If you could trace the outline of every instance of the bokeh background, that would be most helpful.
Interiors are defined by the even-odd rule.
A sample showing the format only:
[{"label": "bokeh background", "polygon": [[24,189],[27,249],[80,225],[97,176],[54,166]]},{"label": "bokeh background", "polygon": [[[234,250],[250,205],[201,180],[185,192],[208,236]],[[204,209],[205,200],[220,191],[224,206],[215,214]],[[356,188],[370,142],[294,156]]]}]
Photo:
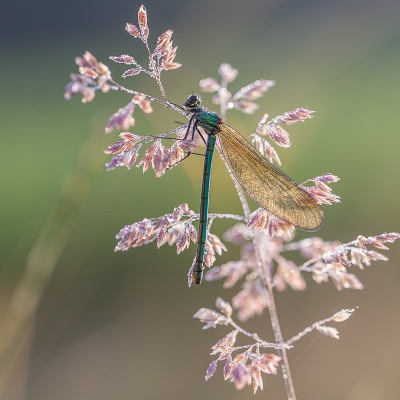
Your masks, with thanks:
[{"label": "bokeh background", "polygon": [[[223,291],[220,282],[205,283],[199,288],[186,288],[186,274],[196,247],[176,256],[175,248],[150,246],[114,254],[115,234],[123,225],[169,212],[184,201],[197,211],[201,184],[202,159],[192,157],[157,181],[152,171],[118,169],[107,173],[103,164],[110,159],[102,151],[118,137],[102,133],[110,115],[130,100],[122,93],[99,94],[93,103],[83,105],[77,97],[68,102],[62,97],[70,72],[76,72],[74,57],[88,50],[111,67],[116,79],[125,68],[106,59],[110,55],[128,54],[145,63],[145,48],[123,30],[126,22],[136,23],[140,1],[70,0],[66,2],[19,0],[0,4],[1,81],[0,100],[1,157],[0,304],[0,399],[14,400],[202,399],[285,398],[281,376],[265,376],[264,391],[253,395],[250,387],[238,392],[222,379],[221,370],[206,384],[203,377],[210,361],[209,348],[228,331],[224,328],[204,332],[192,315],[201,307],[213,307],[217,295],[229,301],[236,291]],[[177,59],[184,67],[164,74],[164,84],[170,99],[181,104],[187,95],[197,91],[199,79],[217,75],[217,67],[227,61],[240,71],[231,89],[235,91],[258,78],[275,79],[278,84],[259,101],[260,112],[250,116],[231,111],[228,122],[243,133],[251,132],[263,112],[274,116],[301,106],[317,111],[314,119],[290,128],[293,147],[280,152],[284,170],[299,182],[329,171],[342,179],[333,187],[343,203],[326,208],[326,224],[317,235],[329,240],[349,241],[361,234],[365,236],[400,230],[399,196],[400,105],[400,3],[394,0],[364,1],[237,0],[165,1],[146,0],[152,42],[167,29],[174,29],[174,43],[179,45]],[[336,291],[331,283],[317,285],[307,276],[308,288],[305,292],[287,291],[276,296],[285,338],[343,308],[360,307],[351,319],[339,325],[340,341],[314,333],[307,336],[289,354],[298,399],[394,400],[400,398],[400,317],[400,243],[394,243],[386,254],[391,258],[356,273],[366,287],[361,291]],[[211,211],[240,213],[233,185],[219,160],[213,169]],[[149,134],[166,131],[176,115],[159,107],[153,115],[136,114],[135,132]],[[137,90],[158,94],[154,81],[141,74],[122,83]],[[246,326],[272,341],[266,314]],[[231,246],[218,263],[238,258],[238,250]],[[215,232],[220,236],[230,223],[215,223]],[[211,107],[210,95],[204,94],[205,104]]]}]

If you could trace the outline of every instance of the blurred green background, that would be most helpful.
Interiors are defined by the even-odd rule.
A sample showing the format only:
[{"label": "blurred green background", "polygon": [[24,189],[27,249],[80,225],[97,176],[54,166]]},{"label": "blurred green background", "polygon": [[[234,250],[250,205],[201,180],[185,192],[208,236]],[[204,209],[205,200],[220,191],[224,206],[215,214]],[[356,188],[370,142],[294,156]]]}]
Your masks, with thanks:
[{"label": "blurred green background", "polygon": [[[114,253],[115,235],[123,225],[148,217],[160,216],[184,201],[198,211],[202,160],[192,157],[157,181],[152,171],[118,169],[106,174],[104,165],[110,158],[101,152],[118,138],[115,132],[106,137],[103,132],[109,116],[130,100],[122,93],[99,94],[93,103],[83,105],[77,97],[66,103],[62,96],[70,73],[77,71],[73,58],[88,50],[111,67],[115,79],[125,70],[107,59],[109,55],[129,54],[145,63],[144,47],[124,31],[125,22],[136,23],[139,4],[130,0],[104,1],[84,0],[3,2],[0,7],[1,79],[0,102],[1,151],[0,312],[2,323],[0,339],[0,398],[10,400],[202,399],[285,398],[282,377],[265,376],[264,391],[253,395],[250,387],[238,392],[222,380],[221,368],[207,384],[203,377],[210,361],[209,348],[227,332],[226,328],[202,332],[200,323],[191,316],[201,307],[213,307],[217,295],[229,301],[236,291],[222,291],[220,281],[188,290],[185,277],[195,251],[194,246],[179,256],[167,245],[157,251],[154,244],[123,253]],[[289,0],[210,1],[148,0],[145,4],[149,14],[150,42],[167,29],[174,29],[174,44],[180,45],[176,59],[184,67],[164,74],[164,84],[171,101],[182,103],[187,95],[197,91],[199,79],[217,75],[217,67],[227,61],[240,71],[231,88],[233,92],[258,78],[274,79],[278,83],[261,100],[259,113],[249,116],[233,111],[227,121],[244,134],[251,132],[263,112],[274,116],[301,106],[317,111],[314,119],[289,128],[293,146],[280,152],[284,170],[299,182],[330,171],[342,178],[333,188],[343,203],[326,208],[326,222],[318,237],[345,242],[358,237],[400,230],[399,186],[400,2],[389,0],[372,1],[346,0],[328,2]],[[353,270],[365,285],[365,290],[337,292],[331,283],[317,285],[307,276],[308,290],[300,293],[289,291],[276,295],[284,337],[289,338],[307,326],[343,308],[360,307],[351,319],[339,325],[340,341],[311,333],[288,352],[298,399],[352,400],[400,399],[399,362],[400,244],[395,242],[387,253],[391,261],[375,263],[364,271]],[[231,181],[219,160],[213,169],[211,211],[240,213],[240,206]],[[159,107],[153,115],[136,114],[135,133],[152,134],[167,130],[176,115]],[[60,254],[44,256],[47,262],[25,272],[29,253],[39,238],[58,238],[53,244]],[[150,78],[141,75],[122,81],[129,87],[157,95],[157,88]],[[246,326],[272,342],[266,314]],[[238,250],[232,247],[217,263],[238,258]],[[213,225],[219,236],[230,225],[226,222]],[[211,95],[203,94],[204,103],[212,109]],[[58,218],[51,216],[56,206]]]}]

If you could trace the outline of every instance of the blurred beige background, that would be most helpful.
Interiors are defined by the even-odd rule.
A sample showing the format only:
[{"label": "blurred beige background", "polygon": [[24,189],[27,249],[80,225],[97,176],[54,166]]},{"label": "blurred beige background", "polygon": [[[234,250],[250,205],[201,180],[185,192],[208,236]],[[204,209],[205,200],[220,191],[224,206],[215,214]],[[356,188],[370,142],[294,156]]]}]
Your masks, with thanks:
[{"label": "blurred beige background", "polygon": [[[101,151],[116,140],[116,134],[103,135],[109,116],[130,100],[121,93],[99,94],[93,103],[82,105],[77,97],[66,103],[62,96],[70,73],[75,72],[74,57],[88,50],[112,68],[115,79],[125,70],[107,59],[109,55],[131,54],[140,62],[146,62],[144,48],[124,31],[125,22],[136,23],[139,2],[120,0],[113,2],[87,0],[62,2],[43,1],[2,3],[0,13],[1,78],[0,103],[1,154],[0,309],[0,399],[14,400],[237,399],[253,399],[251,387],[238,392],[222,379],[221,368],[207,384],[203,377],[211,359],[209,348],[228,331],[224,328],[202,332],[200,323],[191,317],[201,307],[213,307],[217,295],[229,301],[236,292],[223,290],[219,282],[188,289],[185,277],[196,247],[176,256],[175,248],[156,249],[155,244],[123,253],[113,253],[114,236],[123,225],[169,212],[184,201],[197,211],[199,206],[202,160],[194,156],[156,181],[152,170],[143,175],[140,169],[105,171],[104,165],[110,158]],[[272,116],[303,106],[317,111],[314,119],[290,128],[293,147],[280,152],[284,170],[298,182],[330,171],[342,180],[333,186],[343,203],[326,208],[326,222],[318,237],[345,242],[358,237],[400,230],[399,185],[400,2],[392,0],[366,1],[205,0],[200,2],[147,0],[151,42],[167,29],[174,29],[174,43],[180,47],[176,59],[184,67],[165,74],[164,85],[171,100],[180,104],[191,92],[197,92],[199,79],[214,76],[221,62],[229,62],[240,72],[231,89],[236,90],[260,77],[278,81],[261,101],[259,113],[251,116],[231,112],[228,122],[245,135],[254,129],[262,112]],[[355,271],[365,286],[365,290],[336,292],[331,283],[317,285],[307,276],[308,290],[299,294],[289,291],[277,295],[277,306],[286,339],[307,326],[343,308],[360,307],[351,319],[337,326],[341,332],[339,342],[312,332],[289,353],[298,399],[394,400],[400,398],[399,362],[400,244],[395,242],[387,253],[391,261],[375,263],[364,271]],[[213,168],[211,210],[218,212],[241,212],[233,185],[219,160]],[[135,133],[154,134],[170,128],[176,115],[159,107],[154,115],[137,114]],[[282,377],[267,376],[263,388],[254,398],[285,399]],[[155,83],[144,75],[122,81],[131,88],[157,94]],[[248,323],[247,328],[272,341],[267,315]],[[28,255],[40,236],[57,254],[41,253],[38,264],[32,255],[25,274]],[[232,246],[218,263],[239,257],[237,249]],[[230,223],[215,223],[215,232],[221,235]],[[211,95],[203,94],[204,103],[212,109]],[[43,298],[32,295],[43,291]]]}]

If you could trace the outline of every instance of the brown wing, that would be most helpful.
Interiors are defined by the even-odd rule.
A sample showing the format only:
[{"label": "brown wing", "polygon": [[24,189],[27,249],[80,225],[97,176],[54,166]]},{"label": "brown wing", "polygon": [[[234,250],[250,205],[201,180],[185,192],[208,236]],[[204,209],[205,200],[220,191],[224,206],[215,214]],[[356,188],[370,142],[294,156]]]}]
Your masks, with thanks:
[{"label": "brown wing", "polygon": [[229,164],[234,175],[247,194],[263,208],[269,211],[278,217],[294,225],[301,230],[310,231],[315,231],[321,228],[324,222],[323,210],[310,195],[293,180],[282,171],[262,156],[247,140],[231,127],[222,123],[216,133],[221,143],[223,152]]}]

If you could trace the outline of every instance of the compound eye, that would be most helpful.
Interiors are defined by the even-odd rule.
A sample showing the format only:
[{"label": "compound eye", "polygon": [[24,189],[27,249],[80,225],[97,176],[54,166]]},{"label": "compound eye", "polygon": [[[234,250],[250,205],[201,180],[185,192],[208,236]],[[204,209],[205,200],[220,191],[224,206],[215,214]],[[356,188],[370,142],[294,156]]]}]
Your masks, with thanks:
[{"label": "compound eye", "polygon": [[184,107],[189,108],[193,108],[200,105],[200,100],[198,96],[196,95],[192,95],[188,97],[184,104]]}]

